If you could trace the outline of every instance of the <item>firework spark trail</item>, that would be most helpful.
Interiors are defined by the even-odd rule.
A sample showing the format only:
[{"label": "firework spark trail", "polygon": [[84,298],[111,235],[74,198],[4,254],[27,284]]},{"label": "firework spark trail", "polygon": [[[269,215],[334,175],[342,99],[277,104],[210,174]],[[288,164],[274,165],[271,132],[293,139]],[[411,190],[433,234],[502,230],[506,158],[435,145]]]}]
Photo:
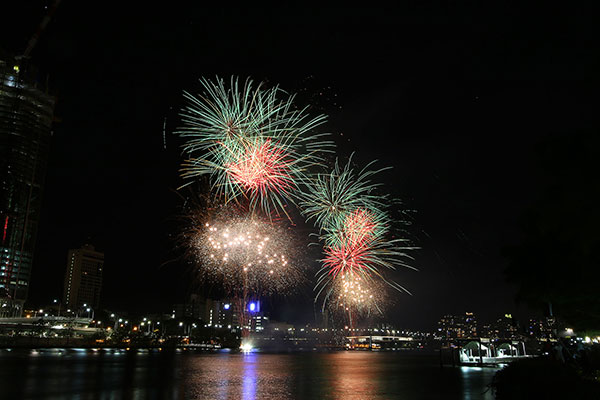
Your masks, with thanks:
[{"label": "firework spark trail", "polygon": [[343,312],[350,326],[354,326],[357,317],[370,315],[374,313],[382,314],[384,306],[389,302],[390,289],[411,294],[408,290],[393,280],[388,279],[386,272],[401,267],[414,268],[405,261],[413,258],[407,253],[415,247],[405,246],[404,240],[398,239],[389,241],[382,238],[376,238],[353,243],[340,244],[324,248],[324,257],[321,261],[323,266],[317,273],[317,277],[315,302],[322,298],[322,309],[328,308],[334,312]]},{"label": "firework spark trail", "polygon": [[199,276],[206,280],[218,281],[234,295],[249,291],[257,295],[272,293],[285,293],[293,290],[303,279],[301,270],[298,266],[298,254],[297,245],[289,230],[270,221],[252,216],[237,216],[227,213],[198,226],[191,232],[189,240],[193,255],[197,258]]},{"label": "firework spark trail", "polygon": [[[336,160],[333,170],[328,174],[319,174],[311,184],[301,203],[307,220],[313,220],[320,231],[319,238],[323,246],[322,268],[316,273],[317,281],[315,287],[316,294],[315,299],[323,298],[323,308],[329,303],[335,302],[340,295],[344,296],[349,286],[354,289],[381,284],[399,291],[408,292],[404,287],[386,277],[386,272],[401,267],[416,269],[406,262],[412,259],[409,251],[417,248],[410,246],[408,239],[389,239],[392,222],[388,211],[389,203],[387,196],[376,193],[381,184],[373,182],[374,175],[385,169],[369,170],[373,162],[357,172],[352,169],[349,162],[342,168]],[[350,310],[359,306],[356,302],[346,302]],[[371,302],[383,301],[381,294]],[[380,308],[371,306],[366,308],[371,310]]]},{"label": "firework spark trail", "polygon": [[263,198],[268,196],[272,192],[287,196],[294,186],[290,163],[284,150],[273,145],[269,138],[261,144],[246,147],[244,152],[236,156],[234,161],[225,165],[227,172],[235,182],[253,193],[260,192],[252,198],[258,197]]},{"label": "firework spark trail", "polygon": [[368,315],[377,311],[381,313],[381,307],[384,301],[384,289],[382,285],[372,280],[367,280],[348,274],[341,276],[335,283],[329,304],[329,308],[333,311],[339,311],[348,312],[357,316]]},{"label": "firework spark trail", "polygon": [[348,246],[357,246],[361,243],[366,242],[385,237],[388,234],[390,225],[390,218],[387,212],[379,209],[371,209],[360,208],[338,215],[328,227],[321,227],[321,231],[320,240],[328,247],[343,245]]},{"label": "firework spark trail", "polygon": [[347,215],[344,222],[345,228],[344,232],[350,243],[358,243],[372,239],[376,233],[376,229],[378,226],[375,215],[371,211],[363,209],[357,209]]},{"label": "firework spark trail", "polygon": [[385,270],[395,270],[397,266],[417,270],[406,262],[413,259],[408,252],[417,248],[408,245],[408,239],[396,239],[388,240],[384,238],[375,238],[375,239],[352,244],[340,244],[324,248],[324,258],[320,261],[324,264],[317,274],[317,297],[324,291],[328,292],[331,284],[335,281],[339,274],[349,274],[365,279],[379,278],[397,290],[408,292],[406,289],[385,277]]},{"label": "firework spark trail", "polygon": [[325,154],[333,151],[334,143],[325,139],[326,134],[315,133],[315,129],[325,122],[326,116],[309,117],[307,108],[299,109],[294,108],[294,96],[285,94],[279,87],[266,88],[261,84],[255,87],[249,79],[241,86],[236,78],[232,77],[229,88],[219,77],[215,83],[204,78],[200,81],[204,90],[202,95],[195,96],[186,92],[184,96],[188,103],[181,112],[183,126],[175,132],[187,140],[182,150],[190,158],[182,164],[182,177],[194,178],[204,175],[210,175],[213,193],[217,196],[223,195],[226,201],[249,198],[252,209],[259,208],[269,216],[273,210],[285,213],[284,204],[296,201],[298,189],[309,181],[309,170],[315,166],[323,166]]},{"label": "firework spark trail", "polygon": [[[373,192],[382,185],[371,181],[374,175],[389,168],[383,168],[376,170],[369,169],[376,161],[371,162],[364,168],[357,172],[351,167],[351,157],[348,163],[342,168],[337,159],[331,172],[318,174],[310,183],[299,204],[308,221],[312,220],[322,230],[336,231],[338,227],[347,218],[348,214],[360,209],[369,210],[373,213],[382,213],[386,206],[387,196],[377,195]],[[383,215],[376,217],[383,219]]]},{"label": "firework spark trail", "polygon": [[323,261],[324,268],[328,270],[327,274],[331,276],[331,279],[336,279],[339,273],[352,275],[359,274],[366,274],[369,267],[368,260],[368,242],[344,243],[343,242],[338,245],[331,247],[325,247],[324,251],[325,257]]}]

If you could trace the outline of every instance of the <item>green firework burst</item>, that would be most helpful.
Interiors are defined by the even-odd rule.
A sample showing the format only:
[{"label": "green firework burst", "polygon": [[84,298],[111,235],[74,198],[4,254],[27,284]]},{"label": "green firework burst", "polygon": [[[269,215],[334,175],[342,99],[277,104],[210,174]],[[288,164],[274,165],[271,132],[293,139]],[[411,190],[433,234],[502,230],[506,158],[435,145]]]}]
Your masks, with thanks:
[{"label": "green firework burst", "polygon": [[214,82],[207,79],[200,80],[203,90],[201,94],[193,95],[188,92],[183,93],[188,104],[181,110],[182,126],[175,132],[186,140],[182,151],[188,158],[182,163],[181,176],[189,180],[204,175],[210,176],[213,194],[223,196],[226,202],[242,197],[249,199],[252,209],[259,208],[269,215],[272,211],[285,212],[284,205],[296,201],[300,187],[308,182],[309,170],[315,166],[322,166],[325,153],[332,152],[335,144],[325,138],[328,134],[315,132],[327,120],[325,115],[309,116],[307,108],[295,108],[294,95],[289,95],[277,86],[269,88],[262,84],[254,85],[250,79],[242,85],[237,78],[232,77],[229,86],[219,77]]}]

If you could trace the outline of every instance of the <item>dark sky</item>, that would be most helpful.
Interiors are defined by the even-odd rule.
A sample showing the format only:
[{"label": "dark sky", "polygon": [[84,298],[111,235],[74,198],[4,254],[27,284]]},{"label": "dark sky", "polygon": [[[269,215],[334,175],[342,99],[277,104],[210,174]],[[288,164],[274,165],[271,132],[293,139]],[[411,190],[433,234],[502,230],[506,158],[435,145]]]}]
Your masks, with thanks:
[{"label": "dark sky", "polygon": [[[507,262],[499,255],[503,246],[519,240],[518,216],[538,194],[540,175],[534,149],[547,137],[592,128],[593,74],[599,68],[592,54],[592,12],[585,7],[525,9],[507,2],[486,8],[444,6],[385,9],[338,8],[212,8],[175,2],[126,8],[122,2],[62,2],[32,54],[32,60],[48,77],[58,99],[55,123],[30,296],[31,304],[42,304],[61,294],[67,250],[89,240],[106,254],[103,301],[107,307],[142,311],[157,310],[183,298],[188,284],[184,266],[175,261],[169,234],[177,233],[176,218],[181,201],[174,189],[180,185],[178,140],[172,135],[184,90],[195,90],[198,78],[235,75],[276,83],[291,91],[301,91],[299,101],[316,101],[330,116],[327,129],[334,134],[342,158],[356,150],[355,159],[362,165],[374,159],[394,169],[381,175],[387,191],[404,200],[407,208],[416,210],[411,230],[422,249],[414,254],[416,271],[400,270],[397,277],[414,295],[400,295],[388,311],[390,319],[406,327],[429,328],[445,313],[475,311],[483,321],[510,312],[526,318],[528,311],[514,304],[514,289],[506,283],[502,272]],[[1,46],[14,53],[22,52],[44,14],[44,1],[19,5],[9,17],[14,25],[3,25]],[[283,318],[301,320],[310,307],[309,294],[282,302],[276,312]],[[167,150],[163,149],[163,123],[167,128]]]}]

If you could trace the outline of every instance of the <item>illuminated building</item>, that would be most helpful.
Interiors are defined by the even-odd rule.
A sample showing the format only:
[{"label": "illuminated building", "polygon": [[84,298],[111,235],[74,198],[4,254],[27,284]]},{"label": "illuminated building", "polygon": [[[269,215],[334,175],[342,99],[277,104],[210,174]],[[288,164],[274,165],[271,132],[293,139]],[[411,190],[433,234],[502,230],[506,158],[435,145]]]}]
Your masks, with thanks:
[{"label": "illuminated building", "polygon": [[221,327],[234,326],[237,317],[232,302],[228,300],[221,301],[205,298],[196,294],[192,294],[186,303],[173,304],[172,318],[189,318],[202,320],[208,326]]},{"label": "illuminated building", "polygon": [[503,317],[499,318],[494,322],[483,325],[481,331],[481,336],[483,337],[497,339],[520,339],[521,337],[517,323],[513,318],[512,314],[507,313]]},{"label": "illuminated building", "polygon": [[0,83],[0,275],[0,316],[20,316],[28,294],[38,223],[40,217],[41,201],[47,161],[55,101],[42,87],[34,68],[29,65],[24,58],[3,57],[0,55]]},{"label": "illuminated building", "polygon": [[211,300],[202,297],[192,293],[186,303],[178,303],[173,305],[172,318],[185,318],[200,319],[205,320],[206,311],[210,306]]},{"label": "illuminated building", "polygon": [[102,275],[104,263],[104,254],[95,250],[92,245],[87,244],[78,249],[71,249],[68,251],[67,266],[64,283],[63,304],[70,308],[75,309],[84,305],[90,306],[94,308],[98,307],[100,300],[100,295],[102,283]]},{"label": "illuminated building", "polygon": [[517,324],[515,320],[513,319],[512,314],[505,314],[503,317],[498,319],[495,324],[496,331],[498,338],[507,339],[518,339],[520,336]]},{"label": "illuminated building", "polygon": [[229,301],[215,301],[208,299],[207,302],[207,306],[205,315],[202,319],[208,322],[209,326],[221,327],[230,326],[234,323],[234,308]]},{"label": "illuminated building", "polygon": [[467,312],[463,315],[456,316],[454,315],[446,315],[439,320],[438,325],[438,334],[442,339],[457,338],[464,338],[477,337],[477,322],[474,314],[470,312]]},{"label": "illuminated building", "polygon": [[464,325],[465,333],[467,337],[474,337],[478,336],[477,327],[477,322],[474,313],[470,312],[466,312],[464,318]]},{"label": "illuminated building", "polygon": [[267,316],[262,312],[259,312],[252,315],[251,314],[250,326],[250,330],[253,332],[261,332],[265,330],[266,326],[270,325],[269,324],[269,317]]},{"label": "illuminated building", "polygon": [[530,319],[529,322],[527,332],[528,336],[538,339],[554,339],[555,337],[554,331],[556,327],[555,321],[553,317],[548,317],[540,319]]}]

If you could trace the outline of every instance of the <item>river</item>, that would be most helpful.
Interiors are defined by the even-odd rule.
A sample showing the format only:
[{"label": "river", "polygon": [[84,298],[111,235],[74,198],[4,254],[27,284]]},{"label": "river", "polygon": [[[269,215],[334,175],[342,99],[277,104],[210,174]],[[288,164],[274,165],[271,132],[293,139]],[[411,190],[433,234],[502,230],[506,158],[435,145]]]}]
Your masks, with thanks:
[{"label": "river", "polygon": [[283,354],[183,351],[87,349],[47,349],[43,350],[3,349],[0,353],[0,398],[7,399],[244,399],[404,399],[409,400],[426,399],[465,400],[494,399],[489,386],[496,370],[491,368],[441,366],[435,354],[393,352],[343,351],[327,353],[287,353]]}]

